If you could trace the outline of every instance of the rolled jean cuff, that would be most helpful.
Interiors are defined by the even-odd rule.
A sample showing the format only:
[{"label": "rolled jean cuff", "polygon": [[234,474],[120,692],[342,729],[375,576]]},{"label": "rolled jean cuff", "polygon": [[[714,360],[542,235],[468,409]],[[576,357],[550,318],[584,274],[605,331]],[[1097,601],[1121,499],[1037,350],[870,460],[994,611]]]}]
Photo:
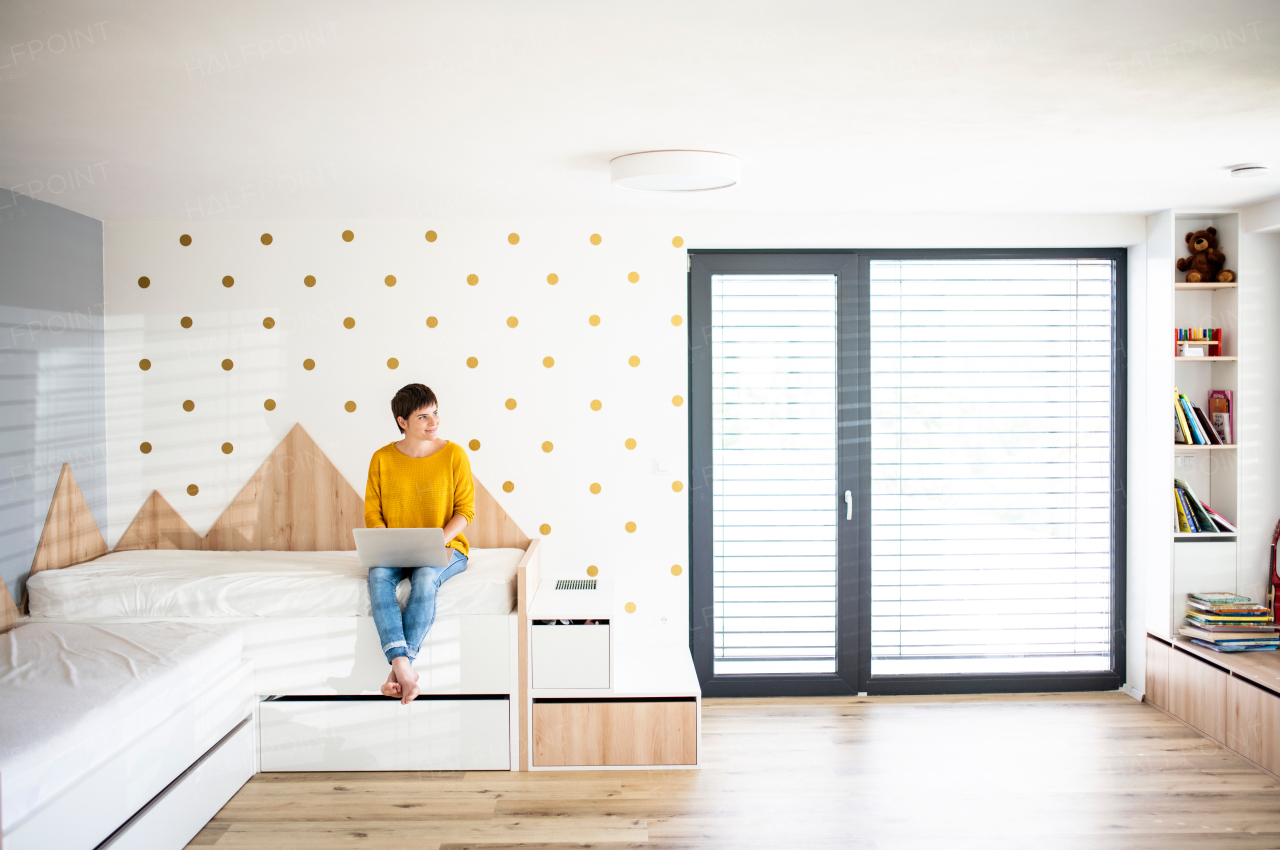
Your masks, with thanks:
[{"label": "rolled jean cuff", "polygon": [[408,651],[406,642],[402,640],[393,642],[382,647],[383,652],[389,661],[397,657],[408,657],[412,658]]}]

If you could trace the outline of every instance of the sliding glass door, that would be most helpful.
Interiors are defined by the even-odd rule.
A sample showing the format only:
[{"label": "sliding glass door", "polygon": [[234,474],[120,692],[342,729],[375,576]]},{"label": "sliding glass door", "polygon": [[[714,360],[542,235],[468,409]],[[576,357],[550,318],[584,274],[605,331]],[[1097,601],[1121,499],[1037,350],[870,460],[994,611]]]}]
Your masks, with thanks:
[{"label": "sliding glass door", "polygon": [[1091,251],[751,253],[695,252],[690,271],[691,421],[691,646],[706,695],[874,693],[1116,688],[1123,680],[1123,251]]}]

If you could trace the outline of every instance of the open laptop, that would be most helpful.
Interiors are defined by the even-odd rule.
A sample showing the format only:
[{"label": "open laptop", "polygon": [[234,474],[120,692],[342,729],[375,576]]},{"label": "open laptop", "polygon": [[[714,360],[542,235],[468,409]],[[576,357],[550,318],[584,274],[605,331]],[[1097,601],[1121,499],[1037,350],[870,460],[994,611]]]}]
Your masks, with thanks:
[{"label": "open laptop", "polygon": [[450,550],[446,548],[442,528],[355,528],[353,532],[360,565],[366,569],[374,567],[448,567],[451,555]]}]

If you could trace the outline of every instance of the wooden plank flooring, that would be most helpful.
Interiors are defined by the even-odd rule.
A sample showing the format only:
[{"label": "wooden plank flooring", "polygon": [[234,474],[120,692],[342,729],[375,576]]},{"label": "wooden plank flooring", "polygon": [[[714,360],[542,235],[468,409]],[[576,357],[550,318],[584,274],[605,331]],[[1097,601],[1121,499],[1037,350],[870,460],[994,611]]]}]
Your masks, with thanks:
[{"label": "wooden plank flooring", "polygon": [[703,717],[703,769],[697,771],[260,774],[244,787],[188,846],[195,848],[412,848],[416,850],[610,848],[875,848],[879,850],[1019,848],[1113,850],[1269,850],[1280,846],[1280,783],[1169,717],[1120,693],[1074,695],[706,700]]}]

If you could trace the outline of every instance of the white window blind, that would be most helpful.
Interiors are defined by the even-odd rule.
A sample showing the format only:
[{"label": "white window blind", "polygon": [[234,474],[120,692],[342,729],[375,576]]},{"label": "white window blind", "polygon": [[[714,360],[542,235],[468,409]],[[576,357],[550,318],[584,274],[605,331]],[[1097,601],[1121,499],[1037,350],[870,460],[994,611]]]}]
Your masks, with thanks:
[{"label": "white window blind", "polygon": [[714,619],[714,674],[834,673],[836,669],[836,446],[836,278],[832,275],[712,275],[712,352]]},{"label": "white window blind", "polygon": [[871,262],[872,538],[872,675],[968,673],[1095,671],[1110,669],[1110,489],[1112,266],[1108,260],[904,260]]}]

